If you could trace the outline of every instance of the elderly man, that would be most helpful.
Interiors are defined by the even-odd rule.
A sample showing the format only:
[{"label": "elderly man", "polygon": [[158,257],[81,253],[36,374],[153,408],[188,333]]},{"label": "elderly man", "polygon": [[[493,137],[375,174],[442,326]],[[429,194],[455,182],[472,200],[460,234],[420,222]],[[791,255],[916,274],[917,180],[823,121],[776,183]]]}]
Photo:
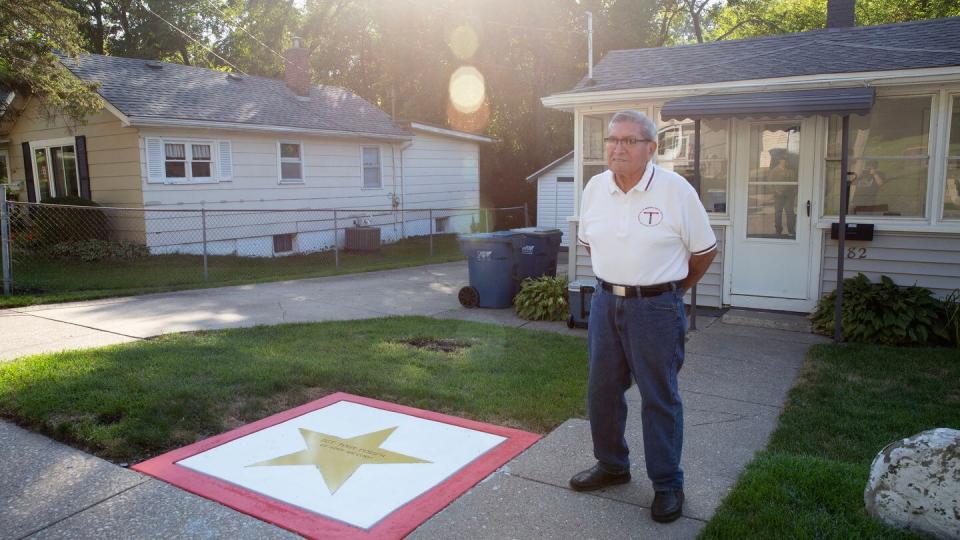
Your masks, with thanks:
[{"label": "elderly man", "polygon": [[575,491],[588,491],[631,481],[629,451],[624,437],[627,409],[624,393],[635,379],[642,398],[641,414],[646,470],[656,492],[650,513],[657,522],[672,522],[682,515],[684,478],[680,465],[683,434],[682,406],[676,377],[683,363],[686,323],[683,296],[702,277],[716,254],[716,239],[705,210],[695,190],[682,176],[651,163],[657,149],[655,124],[643,114],[626,110],[612,116],[605,141],[608,170],[592,178],[583,191],[578,239],[590,251],[593,270],[598,279],[597,292],[593,295],[589,323],[589,359],[588,406],[596,465],[574,476],[569,483]]}]

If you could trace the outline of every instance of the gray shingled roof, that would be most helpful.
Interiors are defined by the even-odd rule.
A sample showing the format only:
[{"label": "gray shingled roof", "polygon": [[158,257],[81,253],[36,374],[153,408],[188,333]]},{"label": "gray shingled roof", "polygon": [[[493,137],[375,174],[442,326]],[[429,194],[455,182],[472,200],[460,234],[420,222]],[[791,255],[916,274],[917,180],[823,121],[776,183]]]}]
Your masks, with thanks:
[{"label": "gray shingled roof", "polygon": [[387,114],[350,91],[335,86],[314,86],[308,99],[297,97],[282,80],[243,75],[239,81],[229,78],[225,72],[171,63],[148,61],[162,68],[149,68],[147,60],[84,54],[77,60],[63,58],[64,65],[81,79],[100,82],[99,94],[124,114],[131,117],[151,119],[174,119],[286,127],[298,129],[409,137],[411,133],[394,123]]},{"label": "gray shingled roof", "polygon": [[590,84],[586,77],[567,93],[582,93],[598,91],[687,85],[808,75],[960,66],[960,17],[866,27],[834,28],[795,34],[681,46],[611,51],[594,67],[594,84]]}]

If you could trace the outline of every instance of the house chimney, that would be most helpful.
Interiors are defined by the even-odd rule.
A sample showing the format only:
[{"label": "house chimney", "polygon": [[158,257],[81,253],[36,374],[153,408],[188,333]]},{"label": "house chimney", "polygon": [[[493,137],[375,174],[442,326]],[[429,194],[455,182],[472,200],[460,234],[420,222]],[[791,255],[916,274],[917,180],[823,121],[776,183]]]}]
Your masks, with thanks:
[{"label": "house chimney", "polygon": [[851,27],[855,26],[855,8],[856,0],[828,0],[827,24],[827,28],[834,28]]},{"label": "house chimney", "polygon": [[287,85],[293,92],[299,96],[309,96],[310,92],[310,74],[308,60],[309,53],[307,49],[302,47],[302,38],[298,37],[292,37],[293,42],[292,47],[285,51],[285,80]]}]

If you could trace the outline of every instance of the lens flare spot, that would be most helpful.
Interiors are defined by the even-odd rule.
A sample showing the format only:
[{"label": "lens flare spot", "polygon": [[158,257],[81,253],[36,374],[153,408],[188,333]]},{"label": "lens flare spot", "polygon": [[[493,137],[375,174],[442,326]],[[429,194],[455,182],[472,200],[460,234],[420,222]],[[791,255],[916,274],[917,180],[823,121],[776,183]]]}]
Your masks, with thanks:
[{"label": "lens flare spot", "polygon": [[466,60],[472,57],[475,53],[479,45],[479,38],[477,34],[471,27],[465,25],[461,25],[454,28],[448,35],[448,45],[453,53],[462,60]]},{"label": "lens flare spot", "polygon": [[476,112],[483,104],[485,97],[485,83],[483,75],[475,68],[471,66],[461,66],[451,76],[449,86],[449,93],[450,101],[457,110],[467,114]]}]

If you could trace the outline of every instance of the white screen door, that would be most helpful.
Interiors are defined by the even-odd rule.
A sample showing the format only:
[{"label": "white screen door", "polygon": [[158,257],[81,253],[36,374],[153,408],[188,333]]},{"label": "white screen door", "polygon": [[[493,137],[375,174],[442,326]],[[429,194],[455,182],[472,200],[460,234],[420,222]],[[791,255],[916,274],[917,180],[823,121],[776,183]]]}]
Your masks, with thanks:
[{"label": "white screen door", "polygon": [[746,147],[738,152],[737,201],[734,219],[734,241],[732,257],[731,304],[749,307],[792,310],[805,310],[811,308],[811,255],[809,202],[811,198],[812,172],[809,158],[811,133],[804,133],[801,120],[752,122],[741,125],[740,136]]}]

